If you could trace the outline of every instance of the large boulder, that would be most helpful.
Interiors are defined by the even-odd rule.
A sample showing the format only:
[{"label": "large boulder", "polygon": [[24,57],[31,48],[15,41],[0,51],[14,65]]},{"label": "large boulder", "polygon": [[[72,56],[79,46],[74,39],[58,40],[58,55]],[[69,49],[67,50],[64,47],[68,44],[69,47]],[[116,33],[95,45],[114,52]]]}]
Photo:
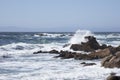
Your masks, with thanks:
[{"label": "large boulder", "polygon": [[72,44],[70,48],[71,49],[75,50],[76,51],[83,51],[88,52],[96,50],[101,48],[101,47],[97,41],[95,37],[91,36],[86,36],[85,39],[87,39],[87,42],[85,43],[82,42],[81,44]]},{"label": "large boulder", "polygon": [[106,57],[102,60],[101,65],[102,66],[106,68],[114,68],[115,67],[120,68],[120,50],[118,53],[117,51],[114,55],[110,55]]}]

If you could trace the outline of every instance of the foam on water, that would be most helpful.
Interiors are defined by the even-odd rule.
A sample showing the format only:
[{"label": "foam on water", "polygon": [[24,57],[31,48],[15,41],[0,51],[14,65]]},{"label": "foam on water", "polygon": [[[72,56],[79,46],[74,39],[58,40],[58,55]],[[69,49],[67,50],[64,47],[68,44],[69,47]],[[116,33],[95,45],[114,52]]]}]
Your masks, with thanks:
[{"label": "foam on water", "polygon": [[[0,73],[0,79],[3,80],[66,80],[64,79],[71,80],[105,80],[105,79],[111,72],[120,73],[120,69],[114,68],[112,69],[100,67],[100,60],[84,61],[89,63],[92,62],[96,63],[98,65],[88,66],[84,67],[84,66],[80,64],[83,60],[65,59],[57,59],[52,57],[57,55],[55,54],[39,54],[35,55],[31,54],[33,55],[24,56],[20,56],[16,58],[4,59],[4,62],[0,63],[0,69],[2,69]],[[0,60],[1,62],[1,58]]]},{"label": "foam on water", "polygon": [[34,37],[38,37],[49,38],[55,38],[60,37],[58,38],[63,37],[70,37],[72,35],[68,34],[62,34],[58,33],[60,34],[56,33],[52,34],[53,33],[37,33],[39,34],[34,34]]},{"label": "foam on water", "polygon": [[60,43],[56,43],[42,44],[31,44],[25,43],[19,42],[21,43],[14,43],[6,45],[0,46],[0,52],[1,50],[0,56],[7,55],[25,55],[32,54],[32,53],[40,50],[45,51],[49,51],[55,49],[59,51],[61,50],[64,44]]},{"label": "foam on water", "polygon": [[[73,51],[68,47],[70,46],[63,48],[63,45],[67,44],[67,40],[66,43],[53,42],[49,43],[36,43],[36,44],[24,42],[11,43],[6,45],[1,45],[0,48],[0,56],[6,55],[10,55],[13,57],[4,58],[0,57],[0,80],[105,80],[108,75],[112,72],[119,73],[116,75],[120,75],[120,69],[116,68],[110,69],[101,67],[100,60],[94,60],[90,61],[84,60],[64,59],[54,58],[53,57],[58,55],[56,54],[34,54],[32,53],[40,50],[45,51],[49,51],[53,49],[55,49],[59,51],[62,50],[68,50]],[[120,41],[120,40],[116,40],[120,38],[118,37],[117,39],[118,34],[116,35],[112,34],[112,37],[111,34],[99,34],[99,35],[91,33],[89,30],[78,30],[70,40],[68,40],[68,43],[73,44],[77,44],[87,41],[83,38],[86,36],[96,36],[97,40],[101,43],[109,44],[113,46],[114,45],[119,45]],[[22,37],[23,39],[26,38],[30,38],[34,39],[38,38],[39,41],[41,39],[40,35],[36,33],[31,36],[28,35],[24,37]],[[60,34],[50,34],[46,33],[43,35],[48,35],[47,38],[58,38],[56,37],[62,35]],[[82,62],[95,63],[98,65],[88,66],[84,67],[84,66],[80,64]],[[67,34],[64,36],[68,37]],[[116,39],[111,39],[111,38],[115,38]],[[42,39],[46,37],[41,37],[43,38]],[[108,36],[107,38],[105,37]],[[107,41],[108,40],[110,41]]]},{"label": "foam on water", "polygon": [[72,44],[81,44],[81,42],[86,42],[86,39],[83,37],[88,36],[93,36],[92,32],[88,30],[77,30],[74,35],[70,40],[69,43]]}]

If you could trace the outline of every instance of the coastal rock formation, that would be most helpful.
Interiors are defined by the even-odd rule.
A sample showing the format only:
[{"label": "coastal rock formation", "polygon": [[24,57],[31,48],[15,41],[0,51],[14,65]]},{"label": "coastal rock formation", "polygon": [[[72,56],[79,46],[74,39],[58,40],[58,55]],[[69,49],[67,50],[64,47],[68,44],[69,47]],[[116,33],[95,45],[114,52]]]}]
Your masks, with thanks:
[{"label": "coastal rock formation", "polygon": [[111,54],[110,49],[109,48],[105,48],[107,49],[100,50],[96,52],[97,51],[92,52],[88,54],[77,53],[75,52],[64,51],[60,51],[59,55],[55,57],[61,57],[62,59],[73,58],[79,60],[87,60],[100,59],[105,57]]},{"label": "coastal rock formation", "polygon": [[101,65],[106,68],[114,68],[115,67],[120,68],[120,51],[116,52],[114,55],[110,55],[106,57],[102,60]]},{"label": "coastal rock formation", "polygon": [[89,52],[99,49],[104,48],[102,47],[106,48],[108,46],[104,45],[100,46],[98,42],[97,42],[95,37],[91,36],[87,36],[84,38],[88,41],[85,43],[82,42],[81,44],[72,44],[70,48],[71,49],[73,49],[75,51],[82,51]]}]

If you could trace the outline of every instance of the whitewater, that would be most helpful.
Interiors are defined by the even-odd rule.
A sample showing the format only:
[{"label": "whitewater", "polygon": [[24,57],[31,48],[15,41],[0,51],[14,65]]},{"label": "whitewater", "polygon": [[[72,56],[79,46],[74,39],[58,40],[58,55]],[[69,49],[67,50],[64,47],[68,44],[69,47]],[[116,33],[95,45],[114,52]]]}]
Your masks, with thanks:
[{"label": "whitewater", "polygon": [[[58,32],[51,32],[53,33],[47,32],[31,32],[27,33],[19,32],[12,33],[6,32],[1,32],[0,35],[0,80],[106,80],[106,78],[109,74],[113,72],[117,73],[117,75],[120,75],[120,69],[116,68],[110,69],[101,67],[101,63],[100,65],[101,60],[91,60],[93,61],[87,60],[82,60],[66,59],[54,58],[52,57],[59,55],[57,54],[42,53],[40,54],[34,54],[32,53],[40,50],[45,51],[49,51],[55,49],[59,51],[62,50],[66,50],[71,51],[73,50],[70,50],[69,46],[64,48],[62,47],[66,44],[70,44],[68,45],[75,44],[80,44],[81,42],[85,42],[87,41],[83,38],[86,36],[95,36],[100,44],[105,44],[115,46],[119,46],[120,44],[120,33],[118,32],[104,32],[94,33],[88,30],[78,30],[74,33],[75,32],[66,32],[62,33]],[[84,67],[81,63],[80,65],[81,62],[90,62],[95,63],[98,65],[88,66]]]}]

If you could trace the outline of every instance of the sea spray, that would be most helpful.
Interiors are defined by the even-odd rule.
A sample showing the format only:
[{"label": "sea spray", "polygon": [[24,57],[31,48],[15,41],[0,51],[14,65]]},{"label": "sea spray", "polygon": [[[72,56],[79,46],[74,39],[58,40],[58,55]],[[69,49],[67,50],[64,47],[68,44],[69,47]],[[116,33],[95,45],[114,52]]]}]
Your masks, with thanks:
[{"label": "sea spray", "polygon": [[93,33],[91,31],[87,30],[80,30],[80,29],[76,31],[74,35],[70,40],[68,43],[73,44],[81,44],[81,42],[86,42],[87,40],[83,37],[88,36],[93,36]]}]

